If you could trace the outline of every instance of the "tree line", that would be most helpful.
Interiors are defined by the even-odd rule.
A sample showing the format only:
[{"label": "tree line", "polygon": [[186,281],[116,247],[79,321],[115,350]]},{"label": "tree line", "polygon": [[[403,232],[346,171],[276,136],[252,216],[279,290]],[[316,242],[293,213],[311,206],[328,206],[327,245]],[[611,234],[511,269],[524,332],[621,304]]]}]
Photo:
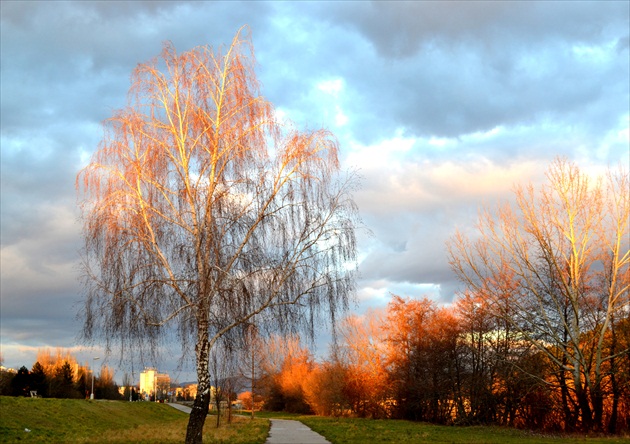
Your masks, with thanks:
[{"label": "tree line", "polygon": [[86,364],[79,364],[75,357],[68,352],[58,350],[54,353],[46,349],[38,351],[36,361],[30,370],[26,366],[22,366],[17,372],[4,371],[0,372],[0,395],[9,396],[31,396],[31,391],[36,397],[55,398],[70,398],[74,399],[89,398],[92,388],[92,377],[94,377],[94,388],[95,398],[115,400],[123,399],[118,387],[114,380],[114,371],[107,366],[101,366],[99,374],[93,374],[93,370]]},{"label": "tree line", "polygon": [[290,340],[281,359],[267,359],[266,403],[268,408],[328,415],[352,415],[375,418],[397,418],[446,424],[494,424],[552,431],[617,432],[630,430],[630,303],[629,210],[630,190],[627,171],[609,172],[600,177],[590,176],[568,161],[558,158],[549,168],[545,185],[515,188],[515,200],[496,209],[482,210],[477,232],[456,233],[448,243],[451,266],[465,285],[451,306],[440,306],[428,298],[414,299],[393,295],[386,309],[346,318],[340,329],[339,342],[325,361],[317,364],[309,353]]},{"label": "tree line", "polygon": [[[585,431],[596,429],[582,417],[575,388],[567,385],[551,359],[505,326],[505,321],[493,315],[487,299],[466,292],[451,307],[440,307],[429,298],[415,299],[393,295],[387,308],[349,317],[341,325],[339,343],[324,360],[317,361],[309,350],[294,339],[275,338],[269,348],[284,350],[279,360],[265,351],[266,359],[261,365],[261,377],[257,383],[266,410],[311,413],[328,416],[352,416],[377,419],[390,418],[458,425],[499,425],[547,431]],[[601,389],[603,395],[601,431],[622,432],[630,429],[630,361],[627,354],[607,370]],[[603,345],[607,349],[630,346],[630,322],[627,318],[615,322],[616,333],[607,334]],[[580,346],[588,346],[591,334],[585,334]]]}]

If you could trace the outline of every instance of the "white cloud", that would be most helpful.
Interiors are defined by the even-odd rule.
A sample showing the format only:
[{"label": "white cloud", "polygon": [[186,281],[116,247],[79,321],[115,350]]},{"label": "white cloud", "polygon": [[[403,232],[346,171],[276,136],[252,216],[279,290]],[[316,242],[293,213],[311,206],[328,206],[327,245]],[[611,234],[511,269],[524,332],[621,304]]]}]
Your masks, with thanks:
[{"label": "white cloud", "polygon": [[336,79],[325,80],[317,83],[316,87],[321,91],[330,95],[335,98],[338,98],[344,87],[344,83],[343,79],[339,78],[334,78]]}]

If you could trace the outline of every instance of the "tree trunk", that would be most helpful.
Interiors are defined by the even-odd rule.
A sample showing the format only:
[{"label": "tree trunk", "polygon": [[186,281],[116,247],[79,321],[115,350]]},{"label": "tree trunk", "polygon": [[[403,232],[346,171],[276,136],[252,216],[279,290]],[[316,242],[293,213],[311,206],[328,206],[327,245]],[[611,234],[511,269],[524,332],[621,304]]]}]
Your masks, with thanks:
[{"label": "tree trunk", "polygon": [[255,416],[255,348],[256,348],[253,344],[253,339],[251,346],[250,344],[251,350],[251,406],[251,419],[253,420]]},{"label": "tree trunk", "polygon": [[[619,400],[621,391],[617,381],[616,376],[618,374],[617,361],[616,357],[610,360],[610,377],[612,393],[612,402],[610,416],[607,427],[608,433],[615,434],[617,430],[618,410]],[[617,352],[617,347],[616,328],[614,317],[611,320],[611,337],[610,354],[613,355]]]},{"label": "tree trunk", "polygon": [[218,388],[217,391],[215,395],[215,404],[217,408],[216,417],[216,428],[220,428],[221,410],[221,399],[218,395]]},{"label": "tree trunk", "polygon": [[613,396],[611,410],[610,418],[608,424],[608,433],[613,434],[617,433],[618,406],[619,404],[620,390],[617,381],[615,377],[615,372],[612,372],[611,378],[612,392]]},{"label": "tree trunk", "polygon": [[591,390],[592,396],[592,412],[593,422],[592,426],[593,430],[599,432],[602,430],[603,416],[603,412],[604,394],[603,394],[600,381],[597,381],[594,386]]},{"label": "tree trunk", "polygon": [[[565,432],[574,432],[576,425],[576,420],[577,416],[572,411],[569,405],[569,400],[570,396],[566,380],[565,370],[562,367],[559,372],[559,382],[561,394],[562,406],[565,421],[564,428]],[[563,364],[567,361],[563,356]]]},{"label": "tree trunk", "polygon": [[201,444],[203,437],[203,429],[208,412],[210,399],[210,387],[208,362],[209,352],[208,330],[207,323],[202,322],[198,322],[198,326],[196,350],[196,361],[198,383],[197,392],[189,418],[186,436],[186,444]]},{"label": "tree trunk", "polygon": [[592,430],[593,426],[593,419],[592,412],[588,398],[588,394],[582,384],[581,380],[577,379],[579,380],[574,381],[575,385],[575,391],[582,422],[582,430],[587,432]]},{"label": "tree trunk", "polygon": [[[187,428],[186,440],[186,444],[202,444],[202,437],[203,429],[208,412],[210,397],[209,390],[205,389],[203,392],[198,391],[191,411]],[[198,390],[202,385],[203,384],[198,384]]]}]

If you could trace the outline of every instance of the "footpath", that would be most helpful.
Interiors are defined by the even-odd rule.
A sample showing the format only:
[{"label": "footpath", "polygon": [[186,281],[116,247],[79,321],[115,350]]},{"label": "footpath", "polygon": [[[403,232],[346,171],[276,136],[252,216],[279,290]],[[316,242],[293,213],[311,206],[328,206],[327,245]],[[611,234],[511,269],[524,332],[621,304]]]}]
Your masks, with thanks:
[{"label": "footpath", "polygon": [[[324,438],[324,437],[313,431],[308,427],[298,421],[281,419],[271,419],[271,426],[269,435],[265,444],[332,444]],[[180,404],[172,403],[167,404],[185,413],[190,414],[191,408]]]}]

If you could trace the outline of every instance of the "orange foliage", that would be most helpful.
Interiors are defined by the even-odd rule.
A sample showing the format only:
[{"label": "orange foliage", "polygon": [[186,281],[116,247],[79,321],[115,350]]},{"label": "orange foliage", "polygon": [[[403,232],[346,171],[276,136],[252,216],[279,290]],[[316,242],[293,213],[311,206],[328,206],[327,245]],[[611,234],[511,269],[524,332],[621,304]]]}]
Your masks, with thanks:
[{"label": "orange foliage", "polygon": [[341,353],[341,359],[346,368],[345,381],[345,391],[352,410],[361,417],[369,417],[380,418],[388,416],[387,401],[390,396],[389,389],[389,377],[386,366],[387,352],[385,339],[384,320],[384,315],[382,311],[370,311],[364,316],[349,316],[344,322],[341,329],[341,336],[344,341]]},{"label": "orange foliage", "polygon": [[315,366],[313,370],[309,375],[304,388],[305,399],[315,414],[323,416],[340,416],[344,414],[346,409],[345,384],[347,370],[343,365],[335,361],[331,361]]},{"label": "orange foliage", "polygon": [[309,410],[306,398],[307,385],[315,366],[313,357],[309,350],[301,346],[299,338],[290,336],[286,338],[274,335],[268,342],[265,357],[261,367],[267,376],[267,402],[271,404],[270,409],[280,409],[295,412],[305,412]]},{"label": "orange foliage", "polygon": [[63,366],[65,362],[69,363],[72,369],[75,383],[79,380],[81,371],[86,371],[89,365],[80,366],[74,356],[68,351],[61,348],[56,348],[54,354],[51,349],[46,348],[44,349],[39,349],[36,356],[36,362],[40,363],[44,370],[44,373],[49,377],[53,377],[59,369]]}]

